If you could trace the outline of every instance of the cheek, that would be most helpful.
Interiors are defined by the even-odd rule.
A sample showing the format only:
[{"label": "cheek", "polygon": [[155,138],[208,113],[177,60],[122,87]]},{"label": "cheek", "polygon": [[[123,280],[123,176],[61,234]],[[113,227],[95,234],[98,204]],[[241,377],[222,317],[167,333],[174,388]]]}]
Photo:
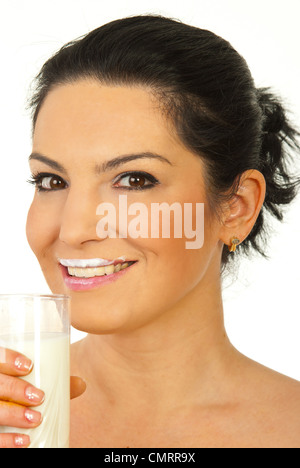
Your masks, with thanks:
[{"label": "cheek", "polygon": [[[171,218],[166,215],[166,219],[170,220],[169,224],[168,237],[164,238],[162,234],[162,217],[155,219],[155,224],[159,225],[159,238],[155,238],[137,239],[133,241],[136,249],[144,254],[146,260],[143,266],[144,273],[141,277],[142,286],[139,291],[146,291],[156,302],[163,299],[172,301],[181,298],[197,285],[206,271],[215,243],[213,227],[207,209],[206,203],[200,203],[204,198],[204,194],[195,192],[193,196],[189,193],[183,193],[184,203],[180,200],[182,216],[177,217],[177,225],[180,225],[179,238],[174,235],[175,229],[175,218],[173,212]],[[154,219],[148,216],[148,225],[153,224]],[[168,202],[171,206],[175,198],[173,194]],[[201,200],[197,203],[202,206],[196,212],[196,200]],[[148,214],[151,210],[148,205]]]},{"label": "cheek", "polygon": [[210,256],[210,250],[205,245],[200,249],[186,249],[186,239],[160,239],[157,244],[152,246],[156,253],[149,262],[147,270],[147,278],[151,277],[151,288],[154,294],[158,293],[158,297],[164,298],[172,302],[179,300],[191,291],[201,280],[207,268]]},{"label": "cheek", "polygon": [[[200,216],[196,216],[196,212],[193,208],[193,214],[190,219],[192,222],[187,224],[191,226],[188,237],[176,238],[173,235],[171,238],[145,239],[136,240],[136,245],[139,250],[145,253],[147,260],[145,263],[145,274],[141,276],[142,286],[139,291],[147,291],[151,304],[156,303],[158,305],[165,301],[165,305],[170,305],[181,299],[199,284],[206,273],[218,242],[218,230],[205,202]],[[186,195],[185,202],[190,203],[195,207],[195,200],[204,200],[204,196],[200,193],[199,196],[193,198]],[[171,232],[173,232],[174,225],[171,223]],[[199,242],[195,240],[199,238]]]},{"label": "cheek", "polygon": [[133,285],[132,296],[135,302],[131,305],[131,309],[135,308],[137,312],[149,307],[149,313],[160,313],[164,310],[167,309],[186,296],[200,283],[207,270],[211,256],[212,250],[209,243],[204,243],[202,248],[198,249],[186,249],[186,239],[173,239],[161,239],[143,239],[135,240],[135,247],[138,251],[143,252],[144,259],[138,267],[139,273]]},{"label": "cheek", "polygon": [[44,206],[42,208],[39,202],[35,199],[30,207],[27,218],[26,229],[27,240],[32,250],[39,260],[43,254],[54,242],[59,232],[59,223],[55,222],[56,217],[52,210]]}]

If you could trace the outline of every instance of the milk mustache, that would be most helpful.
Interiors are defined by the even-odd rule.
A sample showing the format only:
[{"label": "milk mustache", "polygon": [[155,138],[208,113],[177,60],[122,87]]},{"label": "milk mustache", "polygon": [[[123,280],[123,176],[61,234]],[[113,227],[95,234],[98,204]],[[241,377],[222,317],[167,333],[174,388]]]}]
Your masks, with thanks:
[{"label": "milk mustache", "polygon": [[33,336],[29,335],[13,343],[9,343],[9,337],[0,337],[0,346],[13,349],[30,358],[34,363],[34,367],[30,374],[22,378],[45,392],[44,403],[34,408],[42,414],[42,422],[37,428],[31,429],[4,427],[0,427],[0,432],[13,432],[27,434],[30,436],[31,442],[29,448],[69,448],[69,430],[70,396],[69,345],[69,335],[62,333],[43,333],[40,339],[34,340]]}]

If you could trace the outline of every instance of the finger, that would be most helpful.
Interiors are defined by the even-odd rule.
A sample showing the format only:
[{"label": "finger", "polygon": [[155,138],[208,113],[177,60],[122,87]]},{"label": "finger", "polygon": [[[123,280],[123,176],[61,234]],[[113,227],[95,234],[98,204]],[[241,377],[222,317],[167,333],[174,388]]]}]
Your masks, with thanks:
[{"label": "finger", "polygon": [[16,403],[27,406],[35,406],[39,405],[44,401],[45,395],[43,391],[33,386],[26,381],[19,379],[15,377],[0,374],[0,400],[15,402]]},{"label": "finger", "polygon": [[41,413],[30,408],[25,407],[11,402],[0,401],[0,426],[6,426],[22,428],[32,428],[36,427],[41,423],[42,419]]},{"label": "finger", "polygon": [[28,375],[26,374],[30,373],[33,367],[33,364],[31,360],[22,354],[12,350],[6,348],[0,347],[0,373],[8,375],[17,376]]},{"label": "finger", "polygon": [[30,444],[30,438],[28,435],[22,434],[6,433],[8,434],[0,434],[0,448],[27,448]]},{"label": "finger", "polygon": [[86,389],[86,384],[82,378],[75,376],[71,376],[71,380],[70,395],[71,399],[73,399],[78,397],[84,393]]}]

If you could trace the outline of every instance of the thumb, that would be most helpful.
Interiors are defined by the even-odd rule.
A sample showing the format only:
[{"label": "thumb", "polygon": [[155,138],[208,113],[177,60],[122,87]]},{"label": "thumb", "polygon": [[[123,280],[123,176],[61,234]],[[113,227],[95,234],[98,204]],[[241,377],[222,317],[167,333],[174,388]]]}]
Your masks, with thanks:
[{"label": "thumb", "polygon": [[71,376],[70,381],[70,398],[73,399],[78,397],[84,393],[86,389],[86,385],[85,381],[81,378],[76,376]]}]

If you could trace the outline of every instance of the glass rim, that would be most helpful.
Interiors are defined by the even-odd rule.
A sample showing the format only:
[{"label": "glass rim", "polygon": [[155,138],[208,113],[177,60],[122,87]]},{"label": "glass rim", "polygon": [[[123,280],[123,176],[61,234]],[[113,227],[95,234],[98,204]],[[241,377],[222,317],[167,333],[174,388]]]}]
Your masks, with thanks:
[{"label": "glass rim", "polygon": [[14,298],[28,298],[32,299],[36,298],[52,300],[69,300],[70,296],[62,294],[52,294],[24,293],[9,293],[1,294],[0,292],[0,300],[5,298],[9,299]]}]

